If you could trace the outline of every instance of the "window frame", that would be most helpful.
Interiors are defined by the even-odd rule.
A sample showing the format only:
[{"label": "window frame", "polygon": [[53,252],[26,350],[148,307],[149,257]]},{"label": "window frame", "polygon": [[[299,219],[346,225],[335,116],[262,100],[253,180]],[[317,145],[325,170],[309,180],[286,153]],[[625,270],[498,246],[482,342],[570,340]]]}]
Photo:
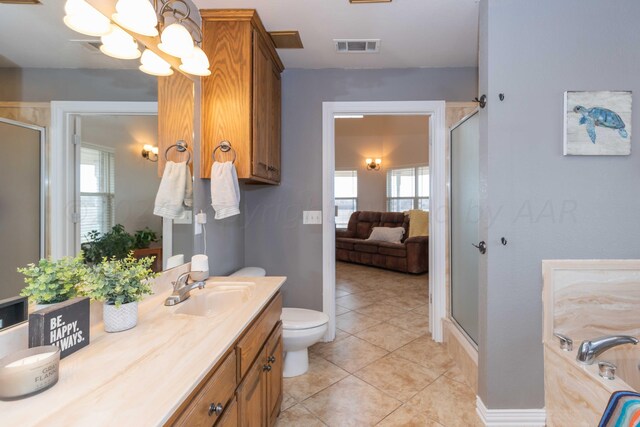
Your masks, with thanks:
[{"label": "window frame", "polygon": [[358,210],[358,169],[340,169],[334,171],[334,186],[335,184],[335,179],[337,174],[341,172],[353,172],[352,178],[355,178],[356,182],[355,183],[355,197],[335,197],[335,187],[334,190],[334,205],[336,210],[335,221],[335,225],[337,229],[346,229],[348,226],[348,218],[346,222],[337,222],[338,214],[338,210],[337,201],[341,200],[353,201],[354,209],[352,213]]},{"label": "window frame", "polygon": [[[396,211],[391,209],[391,202],[403,200],[412,200],[412,209],[419,209],[424,210],[428,212],[430,207],[430,194],[425,197],[419,195],[420,181],[420,175],[419,170],[425,168],[426,170],[426,175],[430,178],[430,169],[428,164],[422,164],[418,165],[412,165],[401,167],[389,168],[386,172],[386,206],[387,212],[403,212],[405,211]],[[413,196],[396,196],[398,197],[389,196],[390,192],[390,178],[393,171],[403,170],[406,169],[412,169],[414,181]],[[419,204],[424,199],[427,203],[427,209],[421,209]],[[429,190],[429,184],[426,189]]]},{"label": "window frame", "polygon": [[[80,151],[79,167],[82,168],[82,149],[84,148],[101,152],[108,156],[108,162],[106,166],[102,165],[100,167],[108,171],[108,173],[103,173],[103,182],[99,185],[113,191],[91,192],[82,192],[82,182],[80,181],[78,185],[80,208],[79,213],[82,214],[83,198],[90,197],[97,197],[103,200],[103,204],[110,210],[109,218],[111,219],[104,230],[97,230],[103,233],[108,232],[115,224],[115,200],[116,196],[115,181],[115,148],[89,143],[81,142],[79,151]],[[83,219],[81,214],[79,220],[80,238],[80,242],[84,243],[88,241],[87,237],[88,233],[82,233]],[[78,177],[81,180],[81,171]]]}]

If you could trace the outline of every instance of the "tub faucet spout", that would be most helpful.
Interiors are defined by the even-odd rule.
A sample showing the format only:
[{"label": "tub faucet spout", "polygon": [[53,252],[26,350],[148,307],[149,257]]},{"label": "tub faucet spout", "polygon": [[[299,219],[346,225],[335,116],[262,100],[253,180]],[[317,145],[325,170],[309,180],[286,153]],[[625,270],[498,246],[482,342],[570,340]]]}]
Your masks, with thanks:
[{"label": "tub faucet spout", "polygon": [[618,336],[606,336],[591,340],[586,340],[581,343],[576,358],[578,362],[588,365],[593,364],[597,356],[609,349],[624,344],[631,344],[635,345],[638,344],[639,340],[632,336],[620,335]]}]

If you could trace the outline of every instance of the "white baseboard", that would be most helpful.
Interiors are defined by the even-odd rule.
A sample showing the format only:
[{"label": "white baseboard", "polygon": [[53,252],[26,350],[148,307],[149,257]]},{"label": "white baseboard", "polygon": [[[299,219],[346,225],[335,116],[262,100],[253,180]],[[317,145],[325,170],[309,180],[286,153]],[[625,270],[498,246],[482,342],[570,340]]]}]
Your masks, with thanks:
[{"label": "white baseboard", "polygon": [[544,408],[540,409],[487,409],[479,396],[477,398],[476,410],[483,423],[488,427],[544,427],[546,423],[546,411]]}]

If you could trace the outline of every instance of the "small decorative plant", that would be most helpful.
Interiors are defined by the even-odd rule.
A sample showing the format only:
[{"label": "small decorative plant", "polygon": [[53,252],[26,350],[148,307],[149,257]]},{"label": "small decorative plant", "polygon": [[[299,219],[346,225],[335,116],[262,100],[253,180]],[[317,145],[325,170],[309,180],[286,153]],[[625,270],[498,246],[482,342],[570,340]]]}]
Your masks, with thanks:
[{"label": "small decorative plant", "polygon": [[117,306],[140,301],[144,296],[152,293],[150,280],[159,275],[153,272],[150,267],[154,260],[153,256],[139,259],[134,258],[131,252],[124,259],[110,258],[104,258],[101,262],[94,264],[92,271],[83,287],[83,294],[95,300],[103,301],[107,304]]},{"label": "small decorative plant", "polygon": [[42,259],[36,264],[30,264],[24,268],[18,268],[17,271],[25,276],[24,280],[27,286],[22,290],[21,295],[29,297],[38,304],[50,304],[62,302],[77,296],[79,285],[86,281],[89,276],[89,269],[84,263],[84,258],[82,252],[75,257],[65,257],[58,260]]},{"label": "small decorative plant", "polygon": [[134,249],[145,249],[149,247],[151,243],[158,241],[157,233],[149,228],[150,227],[146,227],[142,230],[137,230],[134,236]]},{"label": "small decorative plant", "polygon": [[105,258],[112,259],[112,258],[123,259],[127,257],[129,253],[134,247],[134,237],[125,230],[124,226],[120,224],[116,224],[109,232],[102,234],[95,230],[88,233],[87,236],[89,240],[81,245],[81,247],[85,255],[86,262],[91,264],[98,263]]}]

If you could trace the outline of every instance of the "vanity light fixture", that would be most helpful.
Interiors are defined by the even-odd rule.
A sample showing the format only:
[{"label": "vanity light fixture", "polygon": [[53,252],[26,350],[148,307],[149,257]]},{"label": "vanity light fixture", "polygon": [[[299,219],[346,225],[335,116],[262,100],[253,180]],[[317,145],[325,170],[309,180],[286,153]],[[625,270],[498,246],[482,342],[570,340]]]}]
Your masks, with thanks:
[{"label": "vanity light fixture", "polygon": [[[209,61],[206,54],[199,46],[202,42],[202,31],[197,21],[190,17],[192,10],[185,0],[118,0],[111,18],[117,25],[111,24],[110,20],[84,0],[66,0],[64,24],[83,34],[101,37],[103,44],[100,49],[104,54],[121,59],[135,59],[141,56],[137,43],[125,30],[145,36],[156,38],[157,46],[162,52],[183,60],[179,70],[198,76],[209,76]],[[173,73],[168,62],[150,51],[141,61],[140,70],[148,74],[166,76]],[[142,44],[148,43],[142,38]]]},{"label": "vanity light fixture", "polygon": [[149,161],[156,162],[158,161],[158,147],[156,146],[151,146],[150,144],[146,144],[143,146],[142,153],[142,157]]},{"label": "vanity light fixture", "polygon": [[207,76],[211,75],[211,71],[209,69],[210,64],[208,59],[206,55],[201,48],[196,46],[193,51],[192,55],[182,58],[182,63],[179,67],[181,70],[189,74],[201,76]]},{"label": "vanity light fixture", "polygon": [[365,161],[367,170],[375,170],[377,171],[381,169],[381,162],[382,162],[380,158],[376,158],[375,160],[368,157]]},{"label": "vanity light fixture", "polygon": [[142,35],[153,37],[159,35],[157,27],[158,19],[153,5],[147,0],[118,0],[116,6],[116,13],[112,14],[112,19],[119,25],[126,29]]},{"label": "vanity light fixture", "polygon": [[109,56],[119,59],[138,59],[141,55],[137,41],[131,36],[119,27],[113,24],[111,32],[101,37],[102,45],[100,48],[101,52]]},{"label": "vanity light fixture", "polygon": [[65,12],[65,16],[63,20],[66,25],[73,30],[82,34],[98,37],[108,34],[111,30],[111,24],[108,18],[103,15],[84,0],[67,0],[64,8]]},{"label": "vanity light fixture", "polygon": [[169,76],[173,74],[173,70],[168,62],[167,62],[151,50],[147,49],[143,53],[140,60],[141,64],[139,67],[139,70],[145,73],[156,76]]}]

